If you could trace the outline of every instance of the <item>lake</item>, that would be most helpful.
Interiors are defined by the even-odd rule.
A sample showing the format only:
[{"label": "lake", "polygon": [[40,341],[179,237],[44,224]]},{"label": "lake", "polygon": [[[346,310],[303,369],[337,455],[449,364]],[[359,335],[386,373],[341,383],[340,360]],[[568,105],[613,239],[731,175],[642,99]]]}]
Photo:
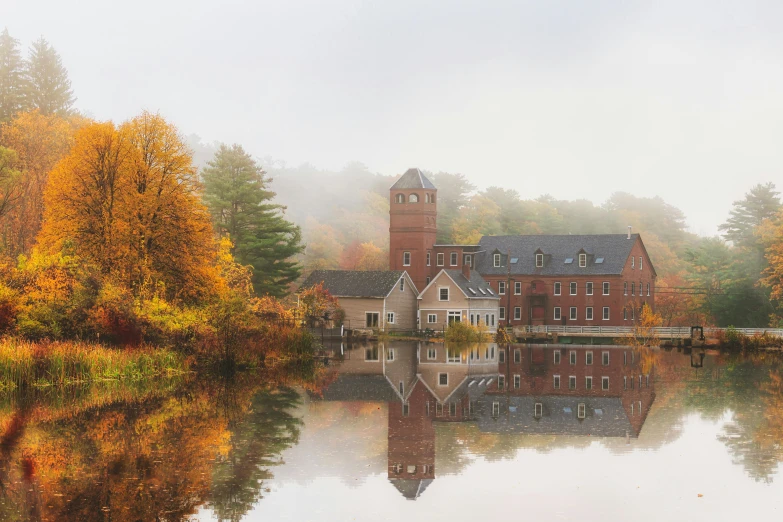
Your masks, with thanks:
[{"label": "lake", "polygon": [[511,345],[484,344],[463,346],[395,341],[357,345],[331,345],[323,353],[326,364],[313,369],[286,368],[260,374],[240,373],[231,378],[203,376],[139,383],[8,392],[0,397],[0,520],[260,520],[323,521],[531,519],[538,520],[704,520],[779,519],[783,511],[783,359],[776,354],[723,355],[716,352],[639,349],[621,346]]}]

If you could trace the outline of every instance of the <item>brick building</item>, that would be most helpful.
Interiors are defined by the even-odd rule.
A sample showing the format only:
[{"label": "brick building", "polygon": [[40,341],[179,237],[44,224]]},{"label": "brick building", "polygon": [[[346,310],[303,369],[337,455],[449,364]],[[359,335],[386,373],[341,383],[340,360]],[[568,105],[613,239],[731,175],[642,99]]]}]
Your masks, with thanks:
[{"label": "brick building", "polygon": [[410,169],[390,188],[390,270],[406,270],[417,288],[425,289],[442,270],[476,270],[500,298],[498,326],[551,325],[589,326],[631,326],[638,320],[643,305],[647,304],[654,310],[656,272],[639,234],[568,235],[485,236],[475,245],[436,244],[437,222],[437,188],[417,169]]}]

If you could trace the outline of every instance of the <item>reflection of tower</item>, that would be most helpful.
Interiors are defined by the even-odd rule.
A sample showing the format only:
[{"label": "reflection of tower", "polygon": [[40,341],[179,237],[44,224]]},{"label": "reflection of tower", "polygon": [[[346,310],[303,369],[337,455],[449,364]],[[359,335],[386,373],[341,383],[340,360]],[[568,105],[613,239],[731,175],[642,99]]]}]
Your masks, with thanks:
[{"label": "reflection of tower", "polygon": [[388,478],[397,489],[409,500],[416,500],[435,477],[435,434],[432,419],[436,402],[424,385],[418,381],[410,391],[405,402],[395,401],[388,405]]},{"label": "reflection of tower", "polygon": [[[427,278],[431,276],[430,268],[436,266],[432,251],[436,240],[436,200],[437,188],[416,168],[410,168],[390,189],[390,229],[389,270],[406,270],[420,291],[426,286]],[[429,255],[431,263],[427,263]]]}]

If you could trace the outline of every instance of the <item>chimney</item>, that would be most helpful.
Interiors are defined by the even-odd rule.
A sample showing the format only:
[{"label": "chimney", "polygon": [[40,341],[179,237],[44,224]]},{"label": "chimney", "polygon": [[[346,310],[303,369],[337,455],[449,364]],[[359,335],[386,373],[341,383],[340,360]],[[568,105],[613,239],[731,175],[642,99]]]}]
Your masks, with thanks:
[{"label": "chimney", "polygon": [[469,281],[470,281],[470,273],[471,269],[469,264],[463,262],[462,269],[462,273],[465,278]]},{"label": "chimney", "polygon": [[629,225],[627,228],[628,228],[628,232],[627,239],[631,239],[632,231],[632,226]]}]

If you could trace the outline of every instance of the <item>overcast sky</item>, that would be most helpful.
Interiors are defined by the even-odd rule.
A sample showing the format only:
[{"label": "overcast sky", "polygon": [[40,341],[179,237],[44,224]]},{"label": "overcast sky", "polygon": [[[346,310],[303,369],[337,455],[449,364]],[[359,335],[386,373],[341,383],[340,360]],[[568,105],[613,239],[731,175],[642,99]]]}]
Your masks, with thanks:
[{"label": "overcast sky", "polygon": [[383,174],[401,173],[408,167],[463,173],[481,187],[496,185],[516,189],[525,197],[588,198],[600,204],[618,189],[642,196],[658,195],[683,209],[694,232],[713,235],[734,202],[755,183],[773,181],[783,189],[783,1],[766,1],[644,1],[552,0],[489,2],[383,0],[169,1],[48,0],[3,0],[0,21],[25,46],[42,34],[57,48],[71,77],[79,108],[99,119],[123,120],[145,109],[161,112],[186,134],[197,133],[206,141],[238,142],[256,156],[269,156],[293,166],[307,161],[321,168],[338,169],[354,159]]}]

